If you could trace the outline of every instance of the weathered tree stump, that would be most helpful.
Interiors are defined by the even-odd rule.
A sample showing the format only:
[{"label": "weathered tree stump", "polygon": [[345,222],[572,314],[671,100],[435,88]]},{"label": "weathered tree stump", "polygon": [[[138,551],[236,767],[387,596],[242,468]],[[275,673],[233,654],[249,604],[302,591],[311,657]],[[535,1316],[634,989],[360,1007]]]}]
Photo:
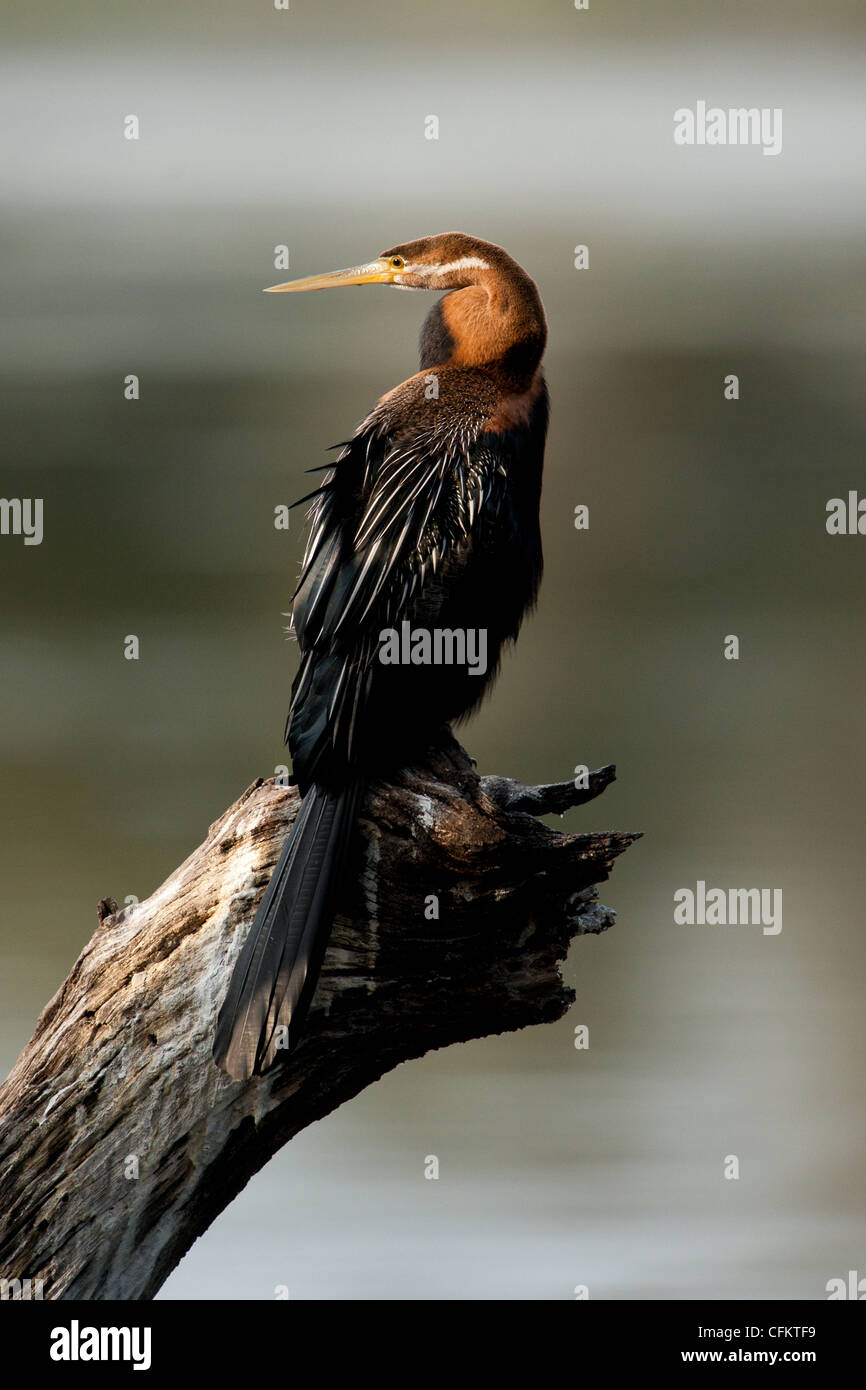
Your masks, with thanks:
[{"label": "weathered tree stump", "polygon": [[419,765],[370,790],[305,1036],[284,1065],[246,1083],[229,1081],[210,1059],[214,1024],[240,946],[299,803],[295,789],[259,780],[211,827],[207,838],[149,899],[119,912],[111,899],[100,904],[98,929],[38,1022],[36,1032],[0,1091],[0,1171],[3,1183],[0,1279],[41,1281],[45,1299],[150,1299],[195,1239],[283,1144],[401,1062],[447,1044],[559,1019],[574,999],[557,970],[573,936],[608,928],[614,914],[598,904],[594,885],[607,878],[614,860],[637,836],[628,833],[559,834],[533,818],[590,800],[613,779],[613,767],[594,774],[588,792],[567,783],[530,789],[503,777],[478,779],[463,749],[449,737]]}]

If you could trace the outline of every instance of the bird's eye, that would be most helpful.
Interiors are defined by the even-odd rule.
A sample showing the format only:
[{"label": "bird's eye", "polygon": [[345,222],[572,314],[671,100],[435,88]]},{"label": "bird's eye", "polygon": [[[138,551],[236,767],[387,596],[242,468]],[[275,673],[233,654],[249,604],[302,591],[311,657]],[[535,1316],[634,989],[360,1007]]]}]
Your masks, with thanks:
[{"label": "bird's eye", "polygon": [[391,267],[396,270],[404,269],[405,264],[404,259],[399,256],[391,256],[390,261]]}]

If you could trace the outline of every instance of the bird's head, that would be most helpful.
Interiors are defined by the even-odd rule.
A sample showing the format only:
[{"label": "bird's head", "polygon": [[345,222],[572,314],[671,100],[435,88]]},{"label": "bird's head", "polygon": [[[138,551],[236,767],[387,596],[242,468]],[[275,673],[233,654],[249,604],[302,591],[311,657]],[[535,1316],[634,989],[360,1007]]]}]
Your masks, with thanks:
[{"label": "bird's head", "polygon": [[453,232],[415,240],[390,248],[368,263],[289,282],[272,287],[266,292],[300,292],[355,285],[384,284],[403,289],[452,290],[476,285],[490,272],[502,271],[504,262],[519,269],[499,246],[461,233]]}]

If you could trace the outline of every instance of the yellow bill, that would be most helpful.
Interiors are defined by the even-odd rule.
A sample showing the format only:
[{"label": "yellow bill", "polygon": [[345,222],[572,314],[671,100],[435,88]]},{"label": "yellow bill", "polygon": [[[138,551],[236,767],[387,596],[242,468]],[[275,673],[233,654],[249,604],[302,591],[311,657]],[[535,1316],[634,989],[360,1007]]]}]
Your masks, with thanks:
[{"label": "yellow bill", "polygon": [[388,259],[380,258],[367,264],[308,277],[267,288],[264,292],[272,293],[281,292],[296,292],[320,290],[338,287],[378,283],[393,284],[398,271]]}]

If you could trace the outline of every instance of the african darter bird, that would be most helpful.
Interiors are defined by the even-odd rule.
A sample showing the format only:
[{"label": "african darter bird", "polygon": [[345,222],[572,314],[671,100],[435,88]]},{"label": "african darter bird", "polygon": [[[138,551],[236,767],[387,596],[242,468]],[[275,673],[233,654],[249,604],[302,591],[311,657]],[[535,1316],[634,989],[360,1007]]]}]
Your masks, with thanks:
[{"label": "african darter bird", "polygon": [[[496,673],[503,646],[516,638],[523,616],[535,601],[542,570],[539,506],[549,399],[540,366],[548,330],[536,284],[502,248],[464,234],[448,233],[397,245],[368,264],[275,286],[273,293],[373,284],[447,292],[433,307],[421,328],[420,370],[382,397],[341,452],[312,496],[311,528],[291,616],[302,659],[292,690],[286,733],[302,803],[235,968],[217,1023],[214,1059],[230,1076],[241,1079],[266,1070],[297,1043],[317,981],[352,832],[368,780],[382,778],[428,748],[443,724],[459,720],[478,705]],[[384,664],[379,637],[409,621],[411,629],[485,631],[488,657],[484,675],[457,664]]]}]

